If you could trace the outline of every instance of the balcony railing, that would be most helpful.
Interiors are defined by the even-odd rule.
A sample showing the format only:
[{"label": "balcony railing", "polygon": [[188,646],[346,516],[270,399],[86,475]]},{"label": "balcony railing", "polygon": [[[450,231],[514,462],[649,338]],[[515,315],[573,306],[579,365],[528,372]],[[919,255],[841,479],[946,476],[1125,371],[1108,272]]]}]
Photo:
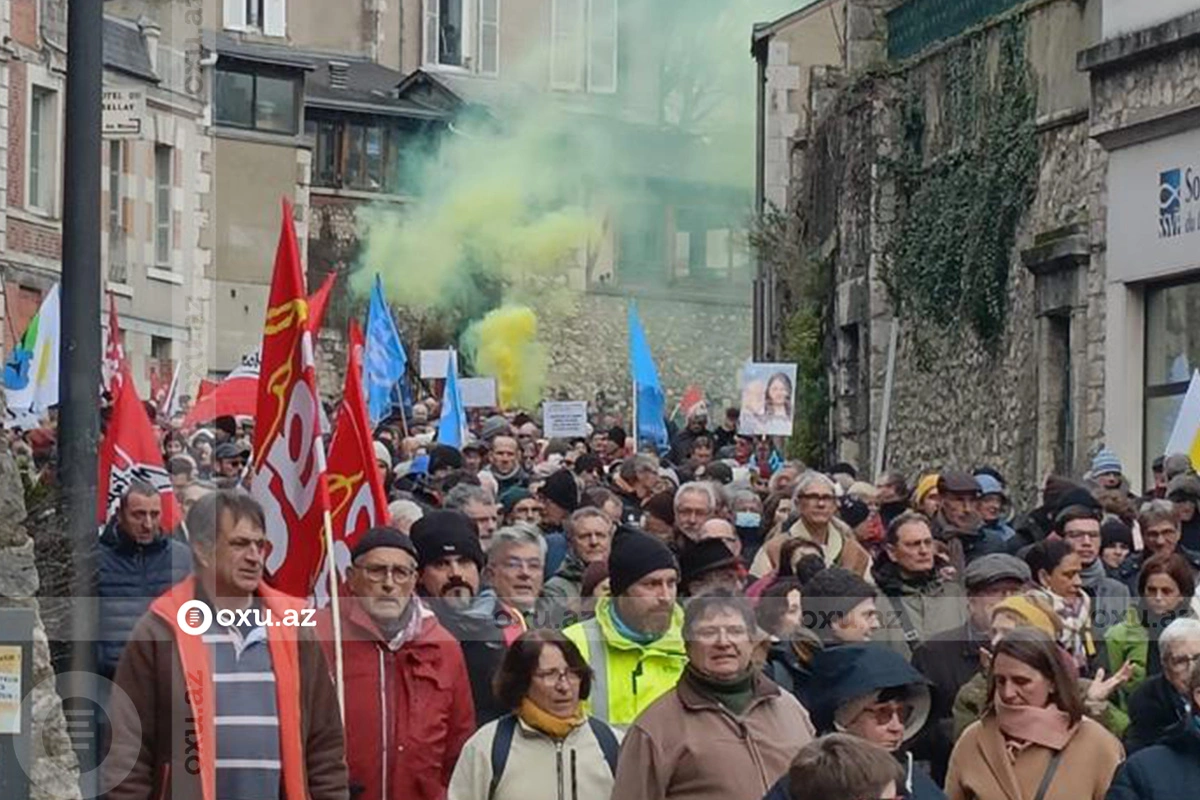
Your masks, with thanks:
[{"label": "balcony railing", "polygon": [[890,60],[902,60],[917,54],[931,46],[959,35],[969,28],[989,18],[1021,4],[1024,0],[910,0],[887,13],[888,29],[888,56]]}]

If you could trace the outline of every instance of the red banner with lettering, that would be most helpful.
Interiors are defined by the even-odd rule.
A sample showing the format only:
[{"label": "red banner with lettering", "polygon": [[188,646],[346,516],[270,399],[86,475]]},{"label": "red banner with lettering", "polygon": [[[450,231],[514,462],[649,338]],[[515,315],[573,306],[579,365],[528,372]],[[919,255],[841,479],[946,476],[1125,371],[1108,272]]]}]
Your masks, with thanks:
[{"label": "red banner with lettering", "polygon": [[323,559],[323,528],[329,504],[323,443],[320,436],[319,408],[311,332],[308,325],[309,306],[303,281],[291,205],[284,200],[281,230],[264,328],[257,402],[252,494],[264,507],[270,549],[266,561],[268,580],[275,588],[298,597],[310,596]]},{"label": "red banner with lettering", "polygon": [[[327,471],[334,542],[334,558],[340,578],[344,581],[352,550],[362,535],[373,526],[385,524],[387,517],[387,496],[377,470],[362,381],[363,335],[357,323],[351,321],[349,333],[349,352],[343,396],[329,450]],[[328,600],[328,576],[329,564],[327,558],[314,592],[318,605],[324,605]]]}]

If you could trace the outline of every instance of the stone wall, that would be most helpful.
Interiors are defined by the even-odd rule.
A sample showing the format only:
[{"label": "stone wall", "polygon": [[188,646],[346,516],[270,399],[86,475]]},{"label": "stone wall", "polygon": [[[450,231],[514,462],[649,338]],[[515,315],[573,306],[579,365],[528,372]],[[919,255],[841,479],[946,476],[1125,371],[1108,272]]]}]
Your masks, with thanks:
[{"label": "stone wall", "polygon": [[[1000,21],[1015,19],[1026,29],[1025,54],[1038,95],[1036,135],[1040,156],[1037,192],[1020,226],[1010,260],[1005,331],[990,351],[964,326],[943,331],[920,319],[901,319],[884,466],[915,476],[919,471],[990,464],[1002,470],[1019,500],[1030,501],[1048,469],[1082,472],[1103,438],[1103,266],[1088,244],[1093,219],[1103,220],[1103,159],[1089,137],[1086,78],[1075,72],[1073,56],[1091,23],[1086,11],[1070,0],[1051,1],[1022,7],[916,59],[869,75],[851,74],[835,99],[816,111],[814,141],[826,136],[838,146],[809,148],[793,171],[811,185],[798,210],[807,227],[808,248],[833,253],[833,299],[828,322],[832,401],[833,452],[871,473],[878,441],[894,312],[883,282],[897,208],[886,165],[898,152],[902,100],[912,91],[924,98],[927,164],[953,148],[948,51],[971,37],[982,37],[985,69],[995,70]],[[1063,259],[1061,240],[1074,245],[1082,238],[1081,251]],[[1074,416],[1057,420],[1068,397]],[[1055,350],[1056,335],[1068,345]],[[835,220],[829,233],[830,203]]]}]

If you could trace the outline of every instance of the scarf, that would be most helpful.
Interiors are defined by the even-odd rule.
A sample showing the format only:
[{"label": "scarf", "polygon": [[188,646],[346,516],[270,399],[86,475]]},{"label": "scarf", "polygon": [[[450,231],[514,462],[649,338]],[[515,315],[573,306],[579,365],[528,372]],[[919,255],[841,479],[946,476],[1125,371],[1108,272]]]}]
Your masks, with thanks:
[{"label": "scarf", "polygon": [[705,697],[718,703],[736,716],[741,716],[750,705],[754,697],[753,671],[750,670],[730,680],[719,679],[699,672],[689,664],[686,668],[685,677],[693,689]]},{"label": "scarf", "polygon": [[658,640],[662,635],[650,634],[646,634],[635,630],[626,624],[617,613],[615,602],[609,606],[609,615],[612,622],[617,633],[624,638],[641,646],[646,646]]},{"label": "scarf", "polygon": [[409,642],[414,640],[420,632],[426,619],[433,616],[432,612],[424,606],[417,595],[413,594],[410,598],[396,630],[383,630],[385,637],[390,637],[387,643],[387,648],[393,652],[397,651]]},{"label": "scarf", "polygon": [[518,718],[532,728],[544,734],[557,741],[563,740],[575,729],[581,726],[586,720],[581,708],[577,706],[575,715],[570,718],[562,718],[545,711],[525,696],[516,712]]},{"label": "scarf", "polygon": [[1043,587],[1039,593],[1051,603],[1062,624],[1059,642],[1067,651],[1081,674],[1087,671],[1088,659],[1096,653],[1091,624],[1091,598],[1085,591],[1077,598],[1063,598]]},{"label": "scarf", "polygon": [[1060,752],[1066,747],[1078,726],[1071,726],[1069,715],[1054,705],[1041,708],[1030,706],[1009,706],[997,699],[994,708],[999,727],[1004,736],[1006,752],[1011,762],[1015,762],[1020,752],[1033,744]]}]

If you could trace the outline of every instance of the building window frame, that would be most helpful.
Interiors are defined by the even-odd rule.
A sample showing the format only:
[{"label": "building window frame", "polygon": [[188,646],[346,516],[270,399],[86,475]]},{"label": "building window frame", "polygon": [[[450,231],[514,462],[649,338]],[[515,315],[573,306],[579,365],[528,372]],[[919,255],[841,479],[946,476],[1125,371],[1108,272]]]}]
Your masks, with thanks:
[{"label": "building window frame", "polygon": [[[552,89],[562,91],[586,92],[596,94],[614,94],[618,91],[619,27],[620,11],[619,0],[551,0],[551,37],[550,84]],[[606,9],[609,19],[605,20],[603,15]]]},{"label": "building window frame", "polygon": [[227,30],[247,32],[257,32],[267,37],[284,38],[287,34],[287,0],[224,0],[223,26]]},{"label": "building window frame", "polygon": [[[214,121],[217,126],[242,130],[251,130],[267,134],[285,136],[297,136],[300,132],[302,101],[302,81],[295,75],[286,71],[258,68],[234,62],[226,66],[218,66],[214,78]],[[291,113],[289,117],[290,124],[288,128],[263,127],[261,113],[260,84],[265,81],[289,82],[291,90]],[[223,76],[238,76],[250,78],[249,123],[234,120],[230,115],[222,116],[219,87]]]},{"label": "building window frame", "polygon": [[404,153],[419,134],[389,118],[358,115],[344,118],[318,117],[307,121],[314,146],[312,179],[314,188],[359,191],[383,194],[401,195],[405,193],[400,169]]},{"label": "building window frame", "polygon": [[[473,59],[473,25],[477,0],[422,0],[422,63],[426,68],[471,71]],[[447,31],[447,25],[457,20],[457,50],[451,50],[443,37]]]},{"label": "building window frame", "polygon": [[27,93],[25,196],[25,205],[28,210],[46,216],[57,217],[59,212],[59,187],[61,111],[61,93],[59,89],[31,76]]},{"label": "building window frame", "polygon": [[[487,77],[499,77],[501,57],[501,0],[478,0],[478,27],[477,34],[478,46],[477,73]],[[489,41],[495,44],[489,59],[487,51]]]},{"label": "building window frame", "polygon": [[167,144],[157,142],[154,146],[154,215],[155,224],[153,236],[155,266],[169,270],[172,266],[174,245],[173,238],[173,205],[172,200],[174,181],[174,167],[175,149]]}]

